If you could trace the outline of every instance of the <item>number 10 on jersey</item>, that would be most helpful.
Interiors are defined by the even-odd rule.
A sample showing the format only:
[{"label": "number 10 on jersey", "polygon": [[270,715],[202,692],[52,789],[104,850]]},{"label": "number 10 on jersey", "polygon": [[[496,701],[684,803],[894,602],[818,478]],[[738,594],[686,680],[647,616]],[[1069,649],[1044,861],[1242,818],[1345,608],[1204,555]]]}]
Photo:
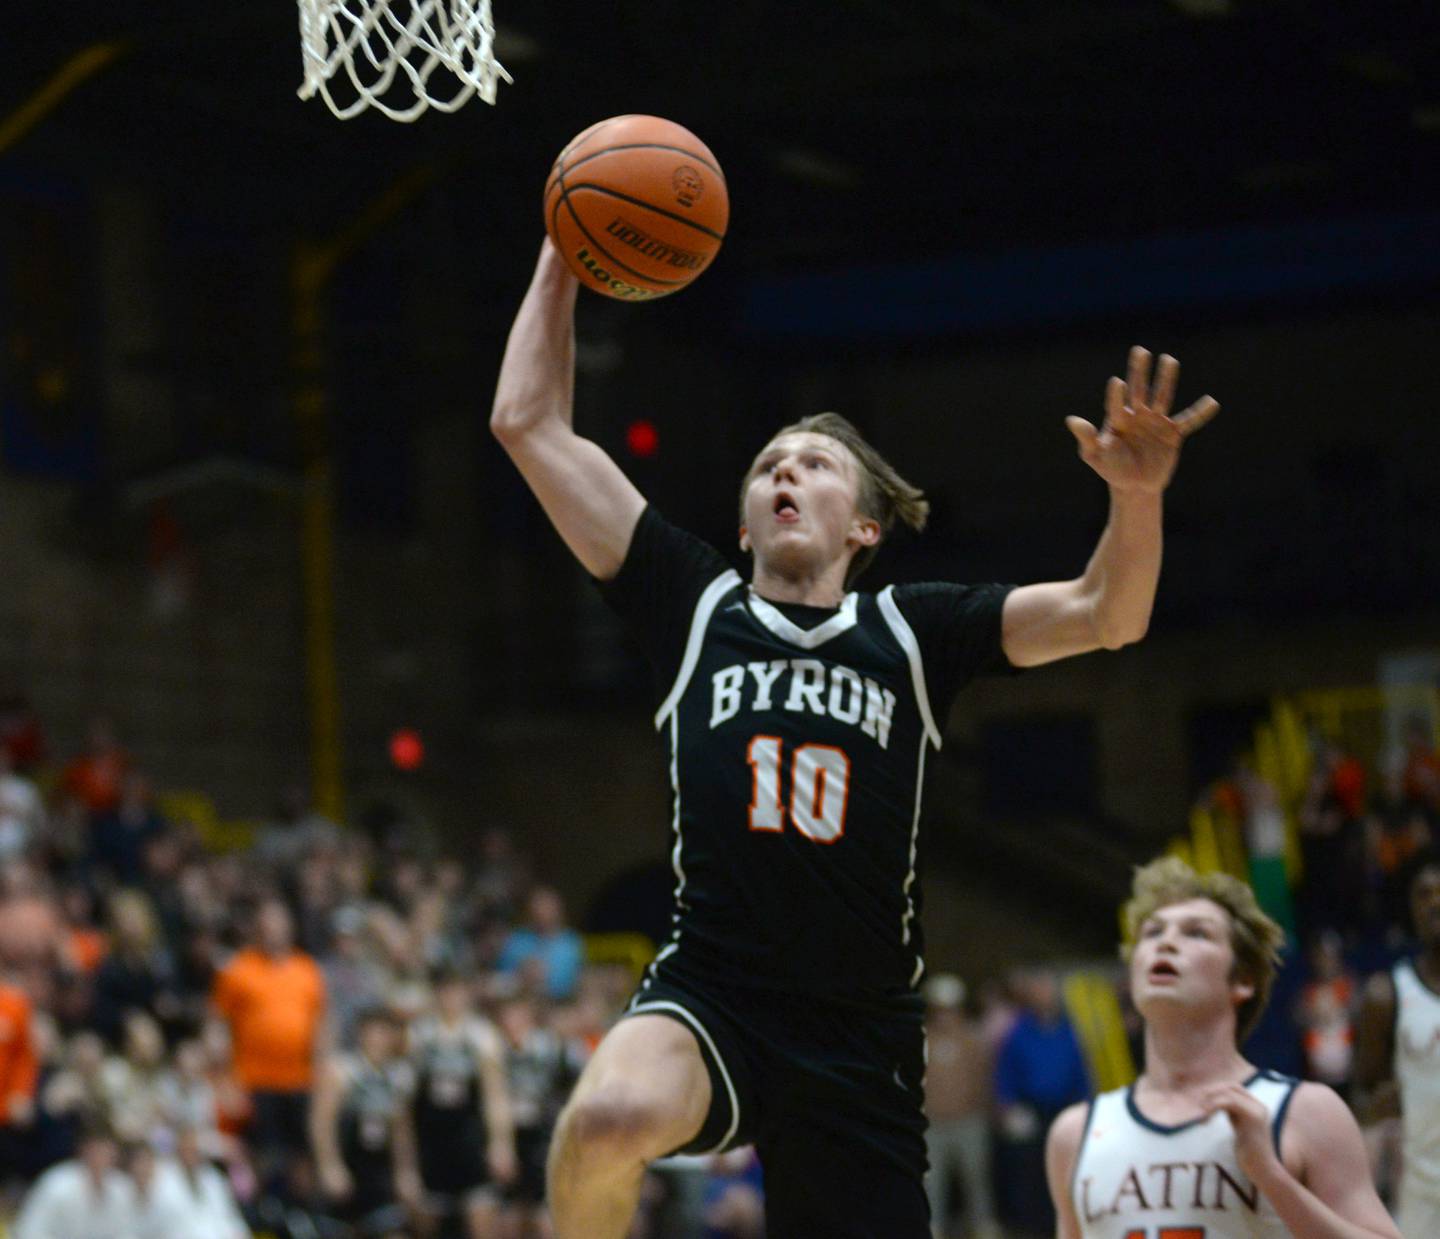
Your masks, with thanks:
[{"label": "number 10 on jersey", "polygon": [[[804,744],[796,748],[789,763],[789,819],[804,837],[818,843],[831,844],[844,835],[850,768],[850,761],[844,750],[830,745]],[[783,741],[775,736],[755,735],[748,744],[746,758],[752,773],[752,797],[748,812],[748,825],[752,831],[783,832],[787,811],[782,789],[786,763]]]}]

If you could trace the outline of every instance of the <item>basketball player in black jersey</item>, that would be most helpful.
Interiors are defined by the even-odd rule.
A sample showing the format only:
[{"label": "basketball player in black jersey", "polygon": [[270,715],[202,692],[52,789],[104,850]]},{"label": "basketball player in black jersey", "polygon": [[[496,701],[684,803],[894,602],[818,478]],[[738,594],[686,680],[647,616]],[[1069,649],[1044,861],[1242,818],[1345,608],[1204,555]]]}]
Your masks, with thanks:
[{"label": "basketball player in black jersey", "polygon": [[1183,438],[1206,423],[1219,407],[1208,397],[1170,418],[1179,365],[1162,356],[1152,391],[1149,353],[1132,350],[1127,381],[1110,380],[1104,428],[1067,418],[1083,459],[1111,486],[1110,521],[1084,574],[1075,580],[1018,587],[926,584],[860,595],[848,588],[897,517],[919,529],[929,506],[841,417],[827,414],[784,429],[758,455],[742,484],[740,546],[754,558],[748,586],[711,547],[674,527],[650,507],[609,455],[572,429],[575,281],[548,241],[508,342],[490,424],[571,550],[638,634],[657,672],[657,724],[669,749],[674,799],[672,859],[677,881],[675,927],[623,1019],[597,1048],[556,1128],[548,1186],[557,1239],[619,1239],[632,1218],[646,1162],[676,1150],[712,1151],[753,1140],[764,1164],[769,1233],[779,1239],[920,1239],[929,1234],[924,1143],[918,825],[927,751],[939,747],[950,700],[968,680],[985,671],[1036,664],[1139,640],[1147,627],[1161,561],[1161,495],[1174,470]]}]

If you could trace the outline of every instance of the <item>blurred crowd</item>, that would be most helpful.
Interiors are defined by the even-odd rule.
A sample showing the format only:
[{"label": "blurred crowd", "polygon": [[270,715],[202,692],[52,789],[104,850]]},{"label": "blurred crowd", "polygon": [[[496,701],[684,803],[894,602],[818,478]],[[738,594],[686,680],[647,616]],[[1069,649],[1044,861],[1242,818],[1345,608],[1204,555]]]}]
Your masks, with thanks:
[{"label": "blurred crowd", "polygon": [[[1266,1019],[1249,1046],[1251,1057],[1266,1066],[1327,1084],[1356,1106],[1364,1124],[1375,1179],[1386,1202],[1394,1200],[1400,1168],[1398,1119],[1377,1116],[1357,1093],[1355,1073],[1361,1011],[1367,981],[1413,951],[1408,892],[1416,859],[1440,839],[1440,753],[1430,719],[1416,716],[1405,725],[1401,742],[1369,765],[1334,740],[1315,735],[1310,777],[1298,805],[1291,806],[1298,839],[1300,881],[1290,885],[1286,812],[1278,793],[1242,758],[1231,774],[1206,788],[1199,805],[1240,823],[1250,879],[1266,909],[1291,928],[1291,941]],[[932,1213],[941,1239],[995,1239],[999,1236],[1048,1237],[1055,1232],[1043,1172],[1043,1135],[1059,1110],[1096,1092],[1087,1059],[1064,1002],[1056,970],[1020,969],[971,991],[956,977],[934,976],[927,985],[929,1060],[926,1080]],[[1129,1001],[1122,969],[1108,969],[1133,1063],[1143,1069],[1142,1023]],[[1081,966],[1088,977],[1107,973],[1103,962]]]},{"label": "blurred crowd", "polygon": [[[0,701],[0,1233],[30,1239],[212,1239],[395,1236],[524,1239],[548,1234],[542,1203],[548,1135],[580,1068],[627,1001],[635,979],[626,966],[591,966],[562,902],[503,828],[486,829],[459,859],[394,814],[376,814],[368,829],[345,829],[311,811],[299,791],[289,791],[243,851],[207,851],[191,823],[165,818],[149,781],[104,719],[94,721],[84,752],[52,766],[41,725],[23,700]],[[752,1156],[744,1155],[657,1172],[635,1236],[756,1235],[760,1208]]]},{"label": "blurred crowd", "polygon": [[[584,1062],[622,1010],[636,979],[626,966],[593,966],[559,896],[504,829],[487,828],[456,857],[395,813],[347,829],[313,812],[301,792],[290,790],[243,850],[207,851],[190,822],[166,819],[147,778],[105,720],[94,721],[84,752],[52,763],[41,725],[23,699],[0,700],[0,1233],[23,1239],[210,1239],[382,1236],[543,1239],[544,1165],[552,1126]],[[1415,722],[1401,752],[1372,770],[1335,744],[1319,740],[1313,775],[1297,814],[1304,880],[1291,892],[1297,941],[1272,1012],[1293,1060],[1268,1045],[1265,1060],[1348,1092],[1363,980],[1406,950],[1406,862],[1440,835],[1440,759],[1427,724]],[[1094,1090],[1056,971],[1040,966],[967,988],[953,975],[928,981],[930,1190],[937,1237],[984,1239],[1053,1233],[1043,1172],[1043,1134],[1056,1113]],[[669,1160],[651,1174],[633,1239],[763,1239],[763,1180],[752,1150],[717,1158]],[[1204,794],[1243,823],[1253,882],[1265,887],[1267,860],[1283,866],[1285,824],[1274,790],[1243,764]],[[1375,1164],[1385,1186],[1395,1133],[1373,1133]],[[1116,968],[1117,995],[1132,1039],[1139,1028]]]}]

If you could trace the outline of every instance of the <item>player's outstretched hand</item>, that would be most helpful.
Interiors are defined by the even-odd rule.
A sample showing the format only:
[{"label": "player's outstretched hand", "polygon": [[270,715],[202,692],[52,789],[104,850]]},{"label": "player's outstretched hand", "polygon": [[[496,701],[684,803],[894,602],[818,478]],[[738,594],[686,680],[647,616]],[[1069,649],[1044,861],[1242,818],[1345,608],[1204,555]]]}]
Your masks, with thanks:
[{"label": "player's outstretched hand", "polygon": [[1182,441],[1210,421],[1220,409],[1217,401],[1206,395],[1172,418],[1170,411],[1179,375],[1179,362],[1168,354],[1160,356],[1151,389],[1151,353],[1136,345],[1129,353],[1128,381],[1112,376],[1105,392],[1105,422],[1100,429],[1081,417],[1066,417],[1066,426],[1076,438],[1081,458],[1114,489],[1158,494],[1168,485],[1177,465]]},{"label": "player's outstretched hand", "polygon": [[1240,1168],[1253,1183],[1262,1184],[1283,1168],[1275,1150],[1269,1112],[1263,1103],[1241,1085],[1227,1083],[1209,1088],[1199,1096],[1198,1101],[1208,1115],[1222,1110],[1228,1115],[1234,1132],[1236,1160]]}]

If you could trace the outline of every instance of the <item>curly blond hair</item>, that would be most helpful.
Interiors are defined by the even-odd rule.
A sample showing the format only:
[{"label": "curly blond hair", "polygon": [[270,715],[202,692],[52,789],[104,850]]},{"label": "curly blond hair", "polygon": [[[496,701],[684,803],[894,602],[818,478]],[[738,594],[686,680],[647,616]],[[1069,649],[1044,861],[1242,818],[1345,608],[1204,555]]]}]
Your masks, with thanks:
[{"label": "curly blond hair", "polygon": [[1227,912],[1234,963],[1232,978],[1253,986],[1254,992],[1237,1010],[1237,1044],[1242,1043],[1258,1024],[1270,997],[1286,937],[1284,929],[1261,909],[1250,885],[1224,873],[1199,873],[1179,857],[1167,856],[1135,869],[1131,897],[1121,910],[1124,938],[1119,953],[1128,966],[1140,929],[1148,918],[1164,907],[1198,898],[1209,900]]},{"label": "curly blond hair", "polygon": [[[849,450],[859,465],[860,483],[856,507],[861,514],[879,522],[883,541],[898,519],[917,532],[923,530],[928,519],[930,505],[922,490],[908,482],[861,434],[849,420],[836,412],[823,412],[803,418],[776,431],[770,441],[791,433],[815,433],[834,439]],[[878,544],[860,548],[852,558],[846,573],[847,586],[869,566],[878,551]],[[755,474],[753,462],[742,479],[739,498],[740,522],[744,524],[745,495]]]}]

